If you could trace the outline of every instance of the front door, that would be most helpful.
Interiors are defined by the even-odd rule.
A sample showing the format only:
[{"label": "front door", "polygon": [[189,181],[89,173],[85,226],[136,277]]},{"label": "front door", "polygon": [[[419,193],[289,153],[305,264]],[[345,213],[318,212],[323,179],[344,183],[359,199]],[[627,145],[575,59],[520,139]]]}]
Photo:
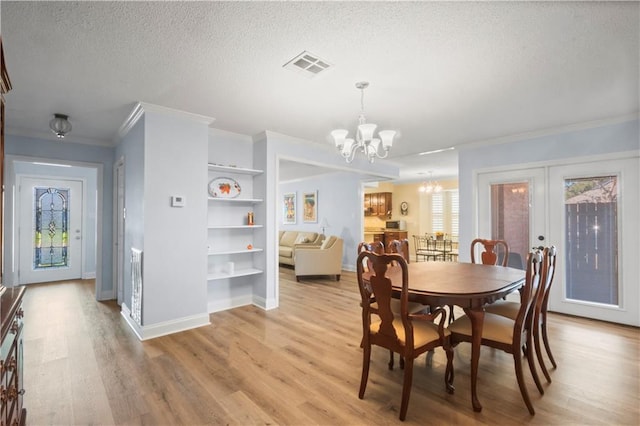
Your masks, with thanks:
[{"label": "front door", "polygon": [[19,177],[19,265],[18,280],[20,284],[25,284],[82,278],[82,225],[83,181],[24,177]]}]

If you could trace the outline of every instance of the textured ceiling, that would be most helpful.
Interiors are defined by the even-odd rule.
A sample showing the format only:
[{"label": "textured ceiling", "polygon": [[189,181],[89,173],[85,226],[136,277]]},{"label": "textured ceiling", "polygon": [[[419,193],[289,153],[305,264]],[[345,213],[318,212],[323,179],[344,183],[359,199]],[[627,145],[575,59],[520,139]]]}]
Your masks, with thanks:
[{"label": "textured ceiling", "polygon": [[[53,138],[47,125],[54,112],[69,114],[73,127],[69,142],[111,144],[135,102],[142,101],[216,118],[213,127],[249,135],[270,130],[329,145],[329,130],[339,127],[355,129],[360,108],[360,96],[354,82],[370,81],[364,100],[368,121],[401,131],[388,161],[400,162],[403,180],[417,179],[429,170],[438,178],[457,174],[456,152],[416,157],[417,152],[489,141],[526,133],[639,114],[639,37],[640,19],[638,2],[231,2],[0,2],[2,38],[13,89],[7,96],[7,133]],[[305,49],[334,64],[331,70],[311,80],[281,66]]]}]

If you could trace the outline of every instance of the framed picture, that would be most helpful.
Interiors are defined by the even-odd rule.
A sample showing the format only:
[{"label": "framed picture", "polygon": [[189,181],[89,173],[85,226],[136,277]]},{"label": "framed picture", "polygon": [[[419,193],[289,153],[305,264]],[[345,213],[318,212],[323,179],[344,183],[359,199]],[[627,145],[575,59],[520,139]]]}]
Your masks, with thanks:
[{"label": "framed picture", "polygon": [[312,192],[308,192],[303,194],[303,204],[304,202],[303,211],[303,222],[308,223],[317,223],[317,210],[318,206],[317,199],[317,191]]},{"label": "framed picture", "polygon": [[288,193],[284,194],[283,199],[283,224],[296,224],[296,192],[292,193]]}]

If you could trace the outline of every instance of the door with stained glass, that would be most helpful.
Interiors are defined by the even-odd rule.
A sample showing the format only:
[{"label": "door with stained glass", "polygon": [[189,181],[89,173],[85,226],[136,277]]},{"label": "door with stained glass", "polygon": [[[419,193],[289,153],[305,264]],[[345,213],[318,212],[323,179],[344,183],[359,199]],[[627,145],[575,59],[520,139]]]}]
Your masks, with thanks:
[{"label": "door with stained glass", "polygon": [[83,181],[24,177],[19,177],[19,184],[19,268],[18,277],[20,284],[24,284],[82,278],[82,223]]}]

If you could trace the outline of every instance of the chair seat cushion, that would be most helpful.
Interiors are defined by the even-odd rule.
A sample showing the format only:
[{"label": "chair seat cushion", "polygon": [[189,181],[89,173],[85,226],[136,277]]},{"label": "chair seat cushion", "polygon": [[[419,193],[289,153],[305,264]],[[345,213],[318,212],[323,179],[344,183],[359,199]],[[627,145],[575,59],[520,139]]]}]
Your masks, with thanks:
[{"label": "chair seat cushion", "polygon": [[514,320],[517,318],[518,313],[520,309],[520,303],[511,301],[500,300],[486,306],[484,311]]},{"label": "chair seat cushion", "polygon": [[[513,343],[513,334],[515,321],[502,316],[490,313],[485,313],[482,334],[482,338],[510,345]],[[448,326],[447,329],[453,334],[459,334],[470,337],[472,334],[471,322],[468,316],[463,315]]]},{"label": "chair seat cushion", "polygon": [[[440,337],[438,333],[438,327],[435,323],[427,321],[416,320],[412,321],[414,333],[414,349],[435,341],[439,341]],[[404,327],[400,318],[396,317],[393,322],[394,329],[398,338],[403,346],[405,343],[405,336]],[[372,334],[375,335],[379,330],[381,322],[379,319],[371,322],[370,329]],[[445,337],[450,334],[446,328],[444,331]]]}]

